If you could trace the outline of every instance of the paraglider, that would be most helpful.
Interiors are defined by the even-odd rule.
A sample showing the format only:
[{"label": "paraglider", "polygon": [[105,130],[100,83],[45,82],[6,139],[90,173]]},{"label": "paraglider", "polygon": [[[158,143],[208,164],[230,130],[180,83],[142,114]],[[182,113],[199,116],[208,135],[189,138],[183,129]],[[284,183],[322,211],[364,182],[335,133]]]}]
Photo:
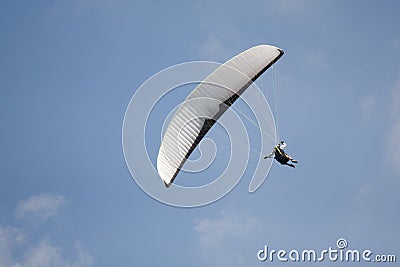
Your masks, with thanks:
[{"label": "paraglider", "polygon": [[199,84],[187,97],[173,117],[166,130],[161,143],[157,159],[157,168],[159,175],[167,187],[169,187],[181,170],[184,164],[196,147],[215,123],[224,113],[256,79],[277,61],[284,53],[281,49],[268,45],[260,45],[251,48],[239,54],[221,65]]},{"label": "paraglider", "polygon": [[284,149],[288,145],[283,141],[282,141],[276,145],[271,153],[263,158],[265,159],[274,157],[274,159],[278,161],[281,165],[287,165],[293,168],[295,168],[295,165],[287,162],[289,162],[289,161],[293,163],[298,163],[298,161],[294,159],[285,152]]}]

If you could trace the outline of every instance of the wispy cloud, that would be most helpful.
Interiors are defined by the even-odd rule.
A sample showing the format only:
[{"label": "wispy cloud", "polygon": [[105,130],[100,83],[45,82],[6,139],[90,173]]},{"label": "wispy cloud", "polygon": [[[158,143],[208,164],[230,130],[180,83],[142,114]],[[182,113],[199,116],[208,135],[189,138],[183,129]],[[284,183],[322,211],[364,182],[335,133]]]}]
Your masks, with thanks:
[{"label": "wispy cloud", "polygon": [[21,219],[26,218],[33,218],[41,220],[45,220],[56,215],[61,206],[65,204],[65,199],[63,195],[47,193],[48,194],[41,194],[33,196],[27,199],[20,202],[17,208],[16,212],[16,216]]},{"label": "wispy cloud", "polygon": [[201,56],[202,56],[209,59],[216,60],[223,58],[227,56],[226,47],[222,44],[222,40],[216,36],[216,34],[211,33],[204,42],[200,48],[200,52]]},{"label": "wispy cloud", "polygon": [[194,229],[200,234],[200,242],[206,246],[210,246],[224,242],[228,239],[232,237],[240,238],[244,238],[256,228],[258,224],[256,219],[252,216],[240,215],[236,213],[226,211],[222,211],[219,218],[211,219],[206,218],[198,222]]},{"label": "wispy cloud", "polygon": [[201,260],[204,265],[221,266],[243,266],[248,255],[249,252],[245,250],[246,244],[250,244],[259,228],[259,224],[256,218],[248,214],[243,214],[233,211],[222,211],[217,218],[206,218],[201,220],[195,225],[194,229],[198,233],[199,251],[202,256]]},{"label": "wispy cloud", "polygon": [[77,258],[72,264],[71,267],[82,267],[91,266],[94,264],[94,260],[92,256],[86,252],[80,242],[76,242],[75,245],[75,247]]},{"label": "wispy cloud", "polygon": [[[398,152],[400,149],[400,80],[389,90],[389,94],[381,94],[383,100],[375,97],[367,96],[362,99],[360,107],[363,109],[363,114],[366,118],[374,115],[370,113],[376,113],[375,118],[379,119],[383,124],[382,137],[384,144],[380,157],[377,161],[376,173],[366,178],[355,192],[349,206],[349,226],[353,234],[357,234],[361,238],[365,238],[365,233],[370,225],[360,223],[360,221],[368,221],[373,225],[377,227],[384,227],[389,232],[396,232],[398,227],[396,223],[398,216],[393,211],[397,209],[396,204],[398,201],[397,193],[400,189],[400,156]],[[386,105],[386,109],[382,108],[379,101],[383,101]],[[378,232],[369,234],[369,238],[373,238],[372,234],[378,234]],[[386,241],[391,242],[390,238]],[[376,238],[384,238],[380,236]]]},{"label": "wispy cloud", "polygon": [[393,87],[390,97],[391,101],[390,106],[389,117],[393,119],[400,119],[400,81],[399,79]]},{"label": "wispy cloud", "polygon": [[398,119],[393,122],[391,126],[388,134],[386,147],[387,147],[385,155],[386,155],[386,162],[391,166],[391,170],[397,175],[400,176],[400,153],[399,155],[400,147],[400,119]]},{"label": "wispy cloud", "polygon": [[400,153],[399,155],[400,147],[400,81],[398,81],[394,87],[392,91],[390,107],[391,107],[389,113],[390,123],[389,128],[386,140],[386,149],[385,153],[386,161],[389,165],[394,174],[400,176]]},{"label": "wispy cloud", "polygon": [[304,55],[304,61],[303,59],[304,64],[308,69],[319,70],[323,70],[327,68],[328,66],[328,60],[326,59],[326,55],[321,51],[313,51]]},{"label": "wispy cloud", "polygon": [[63,260],[61,255],[62,253],[62,249],[53,245],[47,240],[43,240],[36,245],[29,248],[25,254],[25,258],[23,262],[17,264],[20,266],[30,266],[35,267],[44,266],[42,267],[51,266],[62,266]]},{"label": "wispy cloud", "polygon": [[361,117],[364,122],[368,121],[372,119],[376,113],[377,100],[375,96],[371,95],[367,95],[363,97],[362,97],[359,103],[359,107],[361,112]]},{"label": "wispy cloud", "polygon": [[198,48],[199,54],[203,60],[211,60],[223,63],[233,55],[235,54],[234,51],[235,44],[240,43],[240,35],[234,25],[234,22],[221,24],[220,21],[222,20],[226,22],[231,20],[231,17],[224,14],[216,14],[204,17],[200,23],[200,26],[203,31],[203,40],[199,42]]},{"label": "wispy cloud", "polygon": [[75,259],[71,261],[64,258],[62,249],[54,245],[46,239],[44,239],[37,244],[37,245],[30,247],[26,253],[25,252],[25,257],[22,262],[14,264],[17,266],[24,267],[51,267],[58,266],[81,267],[88,267],[93,265],[93,259],[88,253],[84,251],[79,242],[75,246],[76,254]]},{"label": "wispy cloud", "polygon": [[25,237],[19,229],[9,226],[1,226],[0,224],[0,267],[10,266],[14,265],[12,263],[12,255],[15,248],[24,243],[25,239]]},{"label": "wispy cloud", "polygon": [[[37,244],[33,245],[25,244],[25,237],[20,230],[12,227],[5,227],[0,225],[0,267],[7,267],[11,266],[18,267],[57,267],[61,266],[76,267],[89,267],[94,264],[93,257],[84,250],[78,241],[75,245],[75,254],[74,259],[70,260],[64,257],[62,248],[54,245],[47,239],[43,239]],[[12,257],[18,249],[18,251],[23,251],[22,256],[19,260]]]},{"label": "wispy cloud", "polygon": [[[65,267],[88,267],[93,265],[94,261],[92,256],[84,250],[84,249],[78,240],[75,244],[75,251],[74,256],[70,258],[65,256],[62,248],[52,243],[49,236],[47,236],[37,243],[30,242],[29,233],[25,232],[23,227],[19,228],[8,225],[0,225],[0,267],[56,267],[60,266]],[[51,193],[46,193],[33,196],[20,202],[15,211],[16,216],[21,219],[30,218],[45,220],[58,214],[60,208],[66,201],[63,195]]]}]

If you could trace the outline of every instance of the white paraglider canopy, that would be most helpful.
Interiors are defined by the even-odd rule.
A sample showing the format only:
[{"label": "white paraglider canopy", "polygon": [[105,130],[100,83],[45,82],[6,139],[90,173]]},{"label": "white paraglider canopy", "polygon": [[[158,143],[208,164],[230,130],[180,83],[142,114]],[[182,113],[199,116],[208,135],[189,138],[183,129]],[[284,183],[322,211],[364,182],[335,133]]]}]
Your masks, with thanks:
[{"label": "white paraglider canopy", "polygon": [[199,143],[214,124],[224,113],[257,78],[270,67],[283,55],[283,51],[276,47],[268,45],[260,45],[251,48],[237,55],[220,66],[199,84],[188,96],[174,115],[166,130],[162,140],[157,159],[157,168],[159,175],[167,187],[171,185],[186,161]]}]

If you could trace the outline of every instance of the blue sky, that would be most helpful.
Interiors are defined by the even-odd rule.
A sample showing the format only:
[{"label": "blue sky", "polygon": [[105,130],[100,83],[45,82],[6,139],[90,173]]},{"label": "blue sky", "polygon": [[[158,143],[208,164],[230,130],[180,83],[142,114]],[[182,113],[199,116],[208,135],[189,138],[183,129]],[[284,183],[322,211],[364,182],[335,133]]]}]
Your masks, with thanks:
[{"label": "blue sky", "polygon": [[[400,182],[400,63],[399,2],[395,1],[208,1],[201,2],[165,1],[59,1],[4,1],[0,3],[0,81],[1,91],[0,104],[2,128],[0,135],[0,266],[187,266],[188,262],[193,266],[258,266],[269,264],[257,261],[256,252],[266,244],[274,248],[322,249],[333,246],[338,238],[345,237],[351,248],[372,249],[378,253],[394,254],[399,252],[400,218],[398,210]],[[265,43],[278,46],[286,52],[278,63],[280,99],[279,133],[288,143],[288,152],[301,161],[295,170],[274,164],[267,180],[255,194],[247,194],[249,178],[244,177],[237,187],[223,199],[205,207],[185,209],[164,205],[145,194],[132,179],[124,161],[121,142],[122,123],[127,105],[138,87],[153,74],[174,64],[196,60],[213,60],[221,62],[252,46]]]}]

